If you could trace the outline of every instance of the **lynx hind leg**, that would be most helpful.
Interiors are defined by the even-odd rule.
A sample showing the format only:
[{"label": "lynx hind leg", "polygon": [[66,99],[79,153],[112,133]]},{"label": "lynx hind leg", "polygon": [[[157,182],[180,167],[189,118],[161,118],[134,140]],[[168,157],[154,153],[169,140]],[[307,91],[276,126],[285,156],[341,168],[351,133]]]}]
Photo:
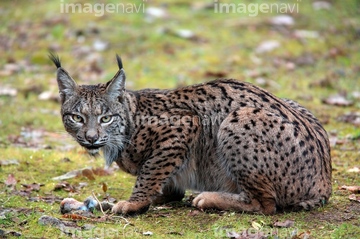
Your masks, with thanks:
[{"label": "lynx hind leg", "polygon": [[[256,213],[271,214],[275,213],[275,201],[271,200],[261,203],[256,199],[249,199],[248,196],[242,193],[236,194],[232,193],[218,192],[203,192],[196,197],[193,201],[193,206],[203,210],[209,209],[228,210],[247,212],[252,213]],[[266,208],[263,206],[266,205]]]},{"label": "lynx hind leg", "polygon": [[[253,108],[243,108],[240,110],[230,113],[220,126],[218,134],[218,156],[224,167],[229,175],[237,184],[242,194],[246,193],[247,197],[251,199],[249,202],[239,200],[233,195],[217,195],[217,203],[212,202],[204,203],[205,207],[214,204],[221,205],[217,208],[224,209],[228,208],[248,212],[256,212],[266,214],[272,214],[276,212],[277,200],[277,193],[282,190],[283,183],[281,181],[280,165],[285,158],[280,159],[280,153],[278,148],[275,144],[277,138],[281,141],[278,134],[280,131],[280,124],[276,125],[276,122],[281,123],[282,117],[264,110]],[[218,203],[221,199],[227,200],[232,199],[222,204]]]}]

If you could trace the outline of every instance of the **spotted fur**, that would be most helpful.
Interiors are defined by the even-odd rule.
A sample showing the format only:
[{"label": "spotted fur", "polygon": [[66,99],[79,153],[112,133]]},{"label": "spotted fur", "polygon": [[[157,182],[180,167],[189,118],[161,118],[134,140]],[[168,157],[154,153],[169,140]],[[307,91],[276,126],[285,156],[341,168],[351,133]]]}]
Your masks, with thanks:
[{"label": "spotted fur", "polygon": [[331,193],[331,162],[329,140],[326,132],[317,119],[305,108],[290,100],[280,99],[268,92],[251,84],[230,79],[222,79],[172,90],[147,89],[136,91],[125,90],[125,75],[120,58],[117,57],[119,71],[107,84],[89,85],[78,85],[61,66],[59,58],[53,54],[51,58],[57,67],[57,77],[62,103],[61,113],[65,129],[91,154],[96,154],[102,148],[107,166],[115,161],[122,170],[138,177],[131,196],[127,201],[119,201],[112,209],[115,214],[136,214],[145,212],[151,204],[183,199],[185,189],[190,189],[202,191],[193,201],[193,205],[201,209],[211,208],[268,214],[287,209],[310,209],[322,205],[328,201]]}]

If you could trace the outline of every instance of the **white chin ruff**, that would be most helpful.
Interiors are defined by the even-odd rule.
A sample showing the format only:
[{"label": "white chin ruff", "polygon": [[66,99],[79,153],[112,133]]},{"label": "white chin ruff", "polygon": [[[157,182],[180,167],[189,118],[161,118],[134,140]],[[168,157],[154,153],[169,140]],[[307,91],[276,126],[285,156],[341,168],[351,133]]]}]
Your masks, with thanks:
[{"label": "white chin ruff", "polygon": [[95,155],[99,153],[99,149],[87,149],[87,152],[92,155]]}]

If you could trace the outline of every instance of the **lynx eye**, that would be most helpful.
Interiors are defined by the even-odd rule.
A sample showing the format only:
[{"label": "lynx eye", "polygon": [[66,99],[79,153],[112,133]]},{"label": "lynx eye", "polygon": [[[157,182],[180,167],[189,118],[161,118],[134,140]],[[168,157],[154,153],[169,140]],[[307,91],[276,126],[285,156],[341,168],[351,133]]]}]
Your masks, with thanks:
[{"label": "lynx eye", "polygon": [[112,118],[112,116],[108,116],[110,115],[101,117],[100,122],[103,123],[107,123],[111,122]]},{"label": "lynx eye", "polygon": [[74,114],[72,116],[71,114],[71,119],[75,122],[79,123],[83,123],[84,121],[82,117],[78,115]]}]

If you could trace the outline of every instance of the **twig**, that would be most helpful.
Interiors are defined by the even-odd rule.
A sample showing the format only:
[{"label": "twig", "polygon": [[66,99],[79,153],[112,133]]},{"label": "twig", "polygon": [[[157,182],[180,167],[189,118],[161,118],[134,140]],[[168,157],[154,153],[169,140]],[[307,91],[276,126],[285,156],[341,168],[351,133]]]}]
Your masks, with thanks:
[{"label": "twig", "polygon": [[109,215],[113,218],[118,218],[123,219],[126,223],[123,228],[124,230],[128,225],[132,225],[131,224],[125,217],[121,216],[116,216],[113,214]]},{"label": "twig", "polygon": [[105,212],[103,211],[102,204],[101,203],[95,195],[93,191],[92,194],[92,195],[97,202],[98,202],[100,209],[104,216],[106,216]]},{"label": "twig", "polygon": [[128,225],[132,225],[131,224],[125,217],[121,216],[115,216],[114,214],[106,215],[104,211],[103,210],[102,205],[101,203],[95,195],[93,191],[92,194],[92,195],[94,198],[98,203],[101,211],[105,217],[112,218],[119,218],[125,221],[127,223],[125,224],[123,229],[125,229]]}]

